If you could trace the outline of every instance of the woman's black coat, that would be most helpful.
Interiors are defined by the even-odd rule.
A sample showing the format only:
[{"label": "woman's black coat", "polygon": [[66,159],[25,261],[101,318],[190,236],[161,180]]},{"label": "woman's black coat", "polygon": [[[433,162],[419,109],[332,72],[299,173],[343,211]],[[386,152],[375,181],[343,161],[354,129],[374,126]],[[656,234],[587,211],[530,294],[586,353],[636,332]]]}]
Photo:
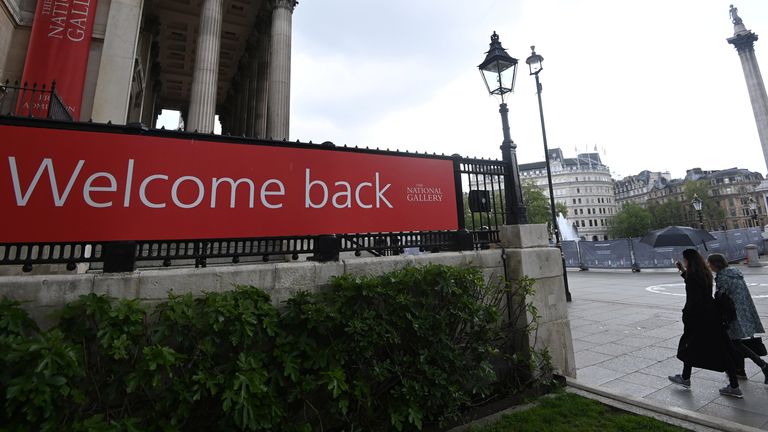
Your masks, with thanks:
[{"label": "woman's black coat", "polygon": [[682,276],[685,280],[686,300],[682,317],[684,328],[678,347],[677,358],[693,367],[722,372],[726,370],[731,363],[731,351],[726,332],[722,325],[717,312],[712,295],[712,288],[703,275],[689,274],[683,271]]}]

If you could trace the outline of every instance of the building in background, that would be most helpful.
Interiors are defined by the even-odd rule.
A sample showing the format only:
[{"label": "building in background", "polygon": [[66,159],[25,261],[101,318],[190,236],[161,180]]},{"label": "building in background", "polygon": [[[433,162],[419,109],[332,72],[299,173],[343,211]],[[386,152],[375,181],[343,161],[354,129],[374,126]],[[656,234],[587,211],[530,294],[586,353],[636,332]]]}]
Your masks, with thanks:
[{"label": "building in background", "polygon": [[[722,215],[716,218],[706,211],[702,221],[706,229],[713,230],[745,228],[764,225],[766,208],[760,192],[755,189],[763,182],[763,177],[760,173],[738,168],[731,168],[723,170],[703,170],[699,168],[688,169],[684,179],[670,179],[662,175],[654,182],[649,181],[657,174],[644,171],[635,176],[631,176],[615,182],[617,200],[622,204],[630,202],[646,207],[659,206],[673,202],[679,203],[676,219],[667,221],[674,225],[688,225],[695,226],[698,222],[698,217],[691,204],[691,197],[686,194],[686,185],[690,182],[701,182],[706,190],[706,196],[700,196],[704,200],[712,200],[722,211]],[[753,214],[750,206],[750,198],[755,200],[756,208]]]},{"label": "building in background", "polygon": [[180,111],[187,131],[213,132],[216,114],[220,116],[223,132],[250,137],[288,139],[289,121],[292,13],[297,2],[293,0],[83,0],[68,2],[36,0],[0,0],[0,81],[50,84],[54,79],[64,104],[76,120],[121,124],[140,122],[152,128],[162,108]]},{"label": "building in background", "polygon": [[[553,191],[555,200],[565,205],[568,209],[568,219],[576,229],[582,240],[606,240],[610,237],[608,221],[618,210],[614,190],[613,181],[608,166],[603,164],[598,153],[581,153],[575,158],[564,158],[561,148],[549,149],[549,157],[552,174]],[[521,181],[532,181],[548,195],[546,163],[542,161],[519,165]]]},{"label": "building in background", "polygon": [[628,176],[614,182],[614,191],[617,203],[620,208],[627,203],[632,203],[645,207],[650,193],[655,189],[662,189],[669,183],[671,177],[669,172],[653,172],[645,170],[636,175]]}]

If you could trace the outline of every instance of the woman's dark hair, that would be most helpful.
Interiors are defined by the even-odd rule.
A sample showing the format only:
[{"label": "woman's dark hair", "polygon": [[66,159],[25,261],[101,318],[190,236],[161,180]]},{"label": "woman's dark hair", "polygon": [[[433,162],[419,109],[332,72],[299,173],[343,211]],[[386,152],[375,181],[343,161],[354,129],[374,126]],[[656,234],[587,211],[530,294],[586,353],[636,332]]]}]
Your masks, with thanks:
[{"label": "woman's dark hair", "polygon": [[704,282],[706,286],[701,288],[706,289],[707,296],[711,297],[712,293],[713,277],[711,272],[707,266],[703,256],[695,249],[689,249],[691,248],[683,250],[683,257],[687,260],[686,279],[691,278],[692,277]]},{"label": "woman's dark hair", "polygon": [[729,266],[728,262],[723,254],[716,253],[708,255],[707,260],[712,267],[718,272],[724,269]]}]

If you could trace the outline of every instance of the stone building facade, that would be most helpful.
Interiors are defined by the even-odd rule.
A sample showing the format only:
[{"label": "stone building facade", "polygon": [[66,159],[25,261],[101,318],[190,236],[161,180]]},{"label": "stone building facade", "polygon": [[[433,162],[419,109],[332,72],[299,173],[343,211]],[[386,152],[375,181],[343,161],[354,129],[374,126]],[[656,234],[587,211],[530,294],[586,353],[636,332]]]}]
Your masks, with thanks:
[{"label": "stone building facade", "polygon": [[[684,179],[668,179],[661,177],[655,183],[636,188],[637,192],[645,188],[645,193],[638,192],[629,197],[631,184],[644,184],[637,178],[646,179],[651,178],[647,170],[615,183],[617,198],[621,203],[633,202],[646,207],[650,204],[662,204],[672,201],[679,201],[686,211],[684,218],[676,223],[680,224],[695,225],[698,221],[689,199],[685,194],[685,183],[692,181],[703,181],[708,187],[708,199],[713,199],[723,211],[724,217],[716,220],[705,216],[703,221],[706,229],[712,230],[745,228],[765,225],[766,206],[761,193],[755,190],[764,178],[761,174],[744,169],[736,168],[721,170],[703,170],[699,168],[688,169]],[[750,197],[756,201],[757,207],[754,216],[750,208]]]},{"label": "stone building facade", "polygon": [[[618,211],[612,178],[608,166],[603,164],[598,153],[579,153],[576,158],[565,158],[561,149],[556,148],[549,151],[554,197],[555,201],[565,205],[568,209],[568,219],[573,225],[582,240],[607,240],[609,236],[609,220]],[[544,161],[519,165],[521,181],[532,181],[548,195],[548,185],[546,165]]]},{"label": "stone building facade", "polygon": [[670,172],[653,172],[645,170],[636,175],[628,176],[614,182],[614,191],[617,203],[621,209],[625,203],[632,203],[645,207],[647,203],[649,193],[655,189],[664,188],[671,180]]},{"label": "stone building facade", "polygon": [[[152,128],[161,109],[180,110],[187,131],[212,132],[218,114],[225,133],[263,138],[287,139],[289,131],[292,15],[297,2],[293,0],[97,0],[88,0],[96,9],[84,88],[80,119],[123,124],[139,122]],[[22,77],[37,0],[0,0],[0,80],[20,81]]]}]

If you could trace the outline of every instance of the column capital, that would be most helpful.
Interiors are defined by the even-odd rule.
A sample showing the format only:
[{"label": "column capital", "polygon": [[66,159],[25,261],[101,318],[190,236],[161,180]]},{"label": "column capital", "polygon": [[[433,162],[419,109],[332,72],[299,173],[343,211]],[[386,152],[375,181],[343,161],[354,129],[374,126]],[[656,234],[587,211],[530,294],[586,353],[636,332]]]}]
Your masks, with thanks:
[{"label": "column capital", "polygon": [[295,0],[274,0],[274,8],[276,9],[280,8],[287,9],[292,13],[299,1]]},{"label": "column capital", "polygon": [[746,32],[737,34],[732,37],[727,39],[727,42],[735,47],[739,53],[750,51],[754,50],[754,42],[758,40],[758,36],[751,31]]}]

